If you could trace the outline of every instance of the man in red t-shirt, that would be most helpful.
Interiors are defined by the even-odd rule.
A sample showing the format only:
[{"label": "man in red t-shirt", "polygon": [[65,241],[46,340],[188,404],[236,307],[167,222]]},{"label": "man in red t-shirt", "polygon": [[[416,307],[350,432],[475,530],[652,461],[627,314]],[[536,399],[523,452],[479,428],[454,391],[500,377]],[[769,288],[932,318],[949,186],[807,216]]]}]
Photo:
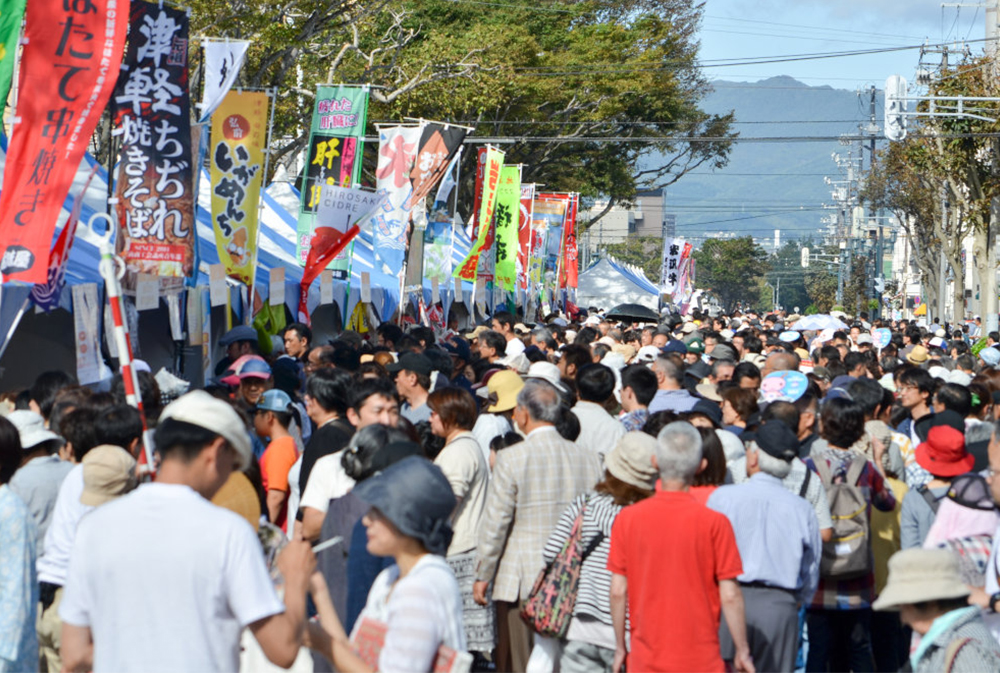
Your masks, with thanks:
[{"label": "man in red t-shirt", "polygon": [[[687,491],[702,461],[701,439],[697,430],[687,422],[674,422],[659,432],[656,462],[661,478],[661,487],[654,496],[622,510],[613,523],[608,568],[612,572],[611,609],[617,644],[613,672],[623,671],[627,659],[627,671],[679,671],[724,672],[719,643],[720,611],[724,614],[736,649],[734,664],[737,671],[755,673],[746,637],[743,598],[736,579],[743,570],[732,527],[726,517],[699,504]],[[631,648],[626,652],[625,623],[626,601],[631,625]]]}]

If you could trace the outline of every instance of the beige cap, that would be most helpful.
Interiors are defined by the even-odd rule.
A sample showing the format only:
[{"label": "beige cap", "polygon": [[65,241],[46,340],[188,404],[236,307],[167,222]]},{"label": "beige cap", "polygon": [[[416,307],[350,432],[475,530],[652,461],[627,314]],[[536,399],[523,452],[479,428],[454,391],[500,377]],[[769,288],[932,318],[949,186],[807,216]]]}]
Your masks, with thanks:
[{"label": "beige cap", "polygon": [[192,424],[216,433],[226,439],[239,455],[241,460],[240,469],[244,469],[251,463],[252,451],[249,434],[246,426],[230,403],[216,398],[201,390],[196,390],[182,396],[171,403],[163,410],[159,420],[172,419]]},{"label": "beige cap", "polygon": [[646,433],[637,431],[632,431],[625,434],[605,459],[605,466],[608,472],[621,481],[636,487],[649,490],[653,490],[659,475],[658,471],[653,465],[651,460],[655,453],[657,445],[656,439]]},{"label": "beige cap", "polygon": [[96,507],[125,494],[135,488],[137,481],[135,459],[122,447],[107,444],[97,446],[86,453],[82,461],[84,488],[79,500],[84,505]]},{"label": "beige cap", "polygon": [[927,349],[921,345],[916,345],[905,358],[912,364],[917,365],[924,364],[929,358],[929,354]]},{"label": "beige cap", "polygon": [[957,557],[951,551],[943,549],[933,549],[911,548],[895,553],[888,561],[888,582],[872,607],[877,610],[885,610],[895,608],[901,605],[964,597],[969,595],[970,591],[962,579]]}]

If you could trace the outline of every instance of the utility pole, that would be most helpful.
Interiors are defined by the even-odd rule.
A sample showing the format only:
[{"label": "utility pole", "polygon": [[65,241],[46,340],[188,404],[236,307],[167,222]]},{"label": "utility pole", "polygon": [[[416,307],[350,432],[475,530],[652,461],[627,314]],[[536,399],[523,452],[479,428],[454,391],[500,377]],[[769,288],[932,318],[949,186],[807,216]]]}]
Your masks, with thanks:
[{"label": "utility pole", "polygon": [[[983,336],[1000,328],[998,317],[997,258],[995,247],[997,243],[997,229],[1000,225],[1000,197],[994,196],[991,200],[989,221],[987,230],[986,243],[987,256],[985,277],[981,279],[980,298],[981,306],[980,310],[985,328]],[[1000,78],[1000,69],[997,62],[997,39],[1000,35],[1000,0],[988,0],[985,15],[986,22],[985,35],[985,52],[991,63],[989,71],[991,88]],[[995,138],[992,142],[995,156],[1000,149],[1000,145]],[[995,164],[992,171],[997,172]]]}]

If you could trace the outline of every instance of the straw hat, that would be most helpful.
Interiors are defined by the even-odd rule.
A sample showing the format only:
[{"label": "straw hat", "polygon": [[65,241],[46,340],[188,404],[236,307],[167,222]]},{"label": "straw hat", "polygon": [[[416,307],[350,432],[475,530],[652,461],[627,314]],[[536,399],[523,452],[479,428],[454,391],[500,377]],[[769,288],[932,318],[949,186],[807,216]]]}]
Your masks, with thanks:
[{"label": "straw hat", "polygon": [[969,595],[970,591],[962,579],[957,558],[951,551],[943,549],[932,549],[912,548],[895,553],[888,561],[888,583],[872,607],[877,610],[888,610],[906,604],[914,604],[928,601],[961,598]]}]

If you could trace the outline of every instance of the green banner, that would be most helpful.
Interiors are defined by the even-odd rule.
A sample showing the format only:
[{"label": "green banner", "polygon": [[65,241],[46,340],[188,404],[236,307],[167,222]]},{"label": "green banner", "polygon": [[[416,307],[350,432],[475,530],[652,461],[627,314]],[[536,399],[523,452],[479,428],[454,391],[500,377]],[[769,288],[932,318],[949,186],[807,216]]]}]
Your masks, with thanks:
[{"label": "green banner", "polygon": [[[300,264],[304,265],[309,252],[310,242],[315,226],[321,188],[325,185],[352,187],[359,183],[362,167],[363,137],[365,129],[369,94],[369,87],[347,86],[318,86],[309,141],[306,150],[306,164],[304,169],[299,216],[297,226],[297,256]],[[349,280],[353,242],[328,267],[336,280]]]},{"label": "green banner", "polygon": [[6,104],[11,85],[19,38],[25,11],[26,0],[0,0],[0,108]]},{"label": "green banner", "polygon": [[496,228],[496,239],[495,243],[496,253],[495,284],[508,291],[514,291],[516,282],[516,258],[518,250],[518,228],[520,213],[520,166],[504,166],[501,171],[500,182],[497,192],[494,220]]}]

